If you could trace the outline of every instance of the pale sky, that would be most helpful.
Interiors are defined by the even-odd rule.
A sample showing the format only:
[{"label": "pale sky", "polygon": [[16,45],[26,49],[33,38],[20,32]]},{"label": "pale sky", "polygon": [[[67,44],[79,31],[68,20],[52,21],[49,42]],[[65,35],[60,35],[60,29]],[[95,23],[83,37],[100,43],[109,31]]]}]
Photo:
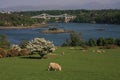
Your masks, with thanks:
[{"label": "pale sky", "polygon": [[29,6],[36,7],[40,7],[42,9],[116,9],[114,8],[120,9],[120,0],[0,0],[0,8],[4,8],[17,7]]}]

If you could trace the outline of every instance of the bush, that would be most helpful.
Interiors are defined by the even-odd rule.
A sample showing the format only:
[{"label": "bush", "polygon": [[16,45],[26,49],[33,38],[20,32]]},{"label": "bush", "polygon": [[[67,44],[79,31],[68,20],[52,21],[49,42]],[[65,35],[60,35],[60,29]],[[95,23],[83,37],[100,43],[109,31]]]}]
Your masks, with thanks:
[{"label": "bush", "polygon": [[67,39],[66,40],[62,45],[63,46],[81,46],[85,45],[85,43],[82,38],[81,35],[80,33],[80,35],[77,33],[73,31],[70,33],[70,37]]},{"label": "bush", "polygon": [[120,46],[120,38],[118,39],[116,39],[115,42],[116,45]]},{"label": "bush", "polygon": [[94,39],[90,38],[88,42],[88,45],[92,47],[95,46],[96,46],[96,41]]},{"label": "bush", "polygon": [[0,58],[6,57],[6,53],[4,49],[2,48],[0,48]]},{"label": "bush", "polygon": [[11,50],[12,49],[16,50],[21,51],[21,48],[17,45],[14,44],[11,46]]},{"label": "bush", "polygon": [[104,45],[106,46],[101,46],[98,48],[103,49],[114,49],[118,47],[117,45]]},{"label": "bush", "polygon": [[3,48],[10,48],[10,43],[8,41],[6,36],[4,35],[0,35],[0,47]]},{"label": "bush", "polygon": [[111,38],[106,38],[105,40],[105,44],[103,45],[114,45],[115,43],[115,39]]},{"label": "bush", "polygon": [[101,37],[97,39],[97,46],[104,46],[105,42],[105,39],[102,37]]},{"label": "bush", "polygon": [[15,49],[9,49],[7,52],[7,57],[14,57],[19,55],[19,51]]},{"label": "bush", "polygon": [[12,48],[7,51],[7,56],[10,57],[20,56],[27,55],[29,54],[27,50],[26,49],[22,49],[17,45],[13,45],[10,47]]},{"label": "bush", "polygon": [[22,48],[26,48],[26,46],[28,43],[28,41],[27,40],[23,40],[23,42],[22,40],[19,46],[20,46],[20,48],[24,49]]},{"label": "bush", "polygon": [[47,54],[52,52],[55,51],[55,47],[53,43],[49,41],[47,41],[43,38],[34,38],[31,42],[30,40],[26,47],[27,50],[32,54],[37,52],[41,57],[42,58]]},{"label": "bush", "polygon": [[84,46],[80,46],[85,50],[88,50],[89,46],[86,45],[82,45]]},{"label": "bush", "polygon": [[25,49],[21,49],[23,50],[19,51],[19,56],[29,55],[28,54],[30,53]]}]

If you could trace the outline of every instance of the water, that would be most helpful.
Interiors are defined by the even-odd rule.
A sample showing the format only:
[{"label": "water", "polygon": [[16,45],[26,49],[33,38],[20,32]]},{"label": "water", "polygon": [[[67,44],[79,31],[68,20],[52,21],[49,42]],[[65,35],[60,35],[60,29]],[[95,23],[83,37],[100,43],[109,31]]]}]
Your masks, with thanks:
[{"label": "water", "polygon": [[[92,38],[96,39],[100,37],[104,37],[106,38],[111,37],[116,38],[120,38],[120,25],[116,25],[104,24],[95,24],[79,23],[57,23],[58,26],[56,27],[68,30],[73,30],[79,33],[81,32],[82,34],[82,38],[85,40],[89,40],[87,39]],[[56,45],[60,45],[69,37],[69,33],[52,34],[48,34],[38,33],[41,32],[42,30],[49,29],[47,28],[36,28],[34,29],[18,29],[14,30],[16,29],[12,30],[0,30],[0,34],[4,34],[7,35],[8,38],[10,42],[14,44],[18,44],[23,40],[31,40],[36,37],[44,38],[48,40],[53,41],[54,44]],[[105,29],[103,30],[98,30],[100,29]],[[55,23],[50,23],[53,24]]]}]

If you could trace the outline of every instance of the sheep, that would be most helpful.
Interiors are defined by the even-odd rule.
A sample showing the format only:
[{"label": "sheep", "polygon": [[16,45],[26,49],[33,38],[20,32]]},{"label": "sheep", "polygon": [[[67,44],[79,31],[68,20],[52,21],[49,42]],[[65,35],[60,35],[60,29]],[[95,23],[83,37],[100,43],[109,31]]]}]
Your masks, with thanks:
[{"label": "sheep", "polygon": [[105,50],[102,50],[102,53],[105,53]]},{"label": "sheep", "polygon": [[99,50],[97,50],[98,53],[103,53]]},{"label": "sheep", "polygon": [[49,64],[48,71],[61,71],[61,66],[57,63],[50,62],[52,63]]}]

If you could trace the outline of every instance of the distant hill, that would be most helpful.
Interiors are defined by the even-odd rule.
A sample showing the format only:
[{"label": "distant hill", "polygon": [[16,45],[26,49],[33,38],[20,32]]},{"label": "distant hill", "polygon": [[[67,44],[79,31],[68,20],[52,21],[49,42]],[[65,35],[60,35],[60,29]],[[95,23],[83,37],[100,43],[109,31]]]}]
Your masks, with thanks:
[{"label": "distant hill", "polygon": [[43,8],[41,7],[35,6],[37,7],[33,6],[13,6],[15,7],[4,8],[0,8],[0,11],[4,11],[2,10],[7,11],[32,11],[41,10]]}]

